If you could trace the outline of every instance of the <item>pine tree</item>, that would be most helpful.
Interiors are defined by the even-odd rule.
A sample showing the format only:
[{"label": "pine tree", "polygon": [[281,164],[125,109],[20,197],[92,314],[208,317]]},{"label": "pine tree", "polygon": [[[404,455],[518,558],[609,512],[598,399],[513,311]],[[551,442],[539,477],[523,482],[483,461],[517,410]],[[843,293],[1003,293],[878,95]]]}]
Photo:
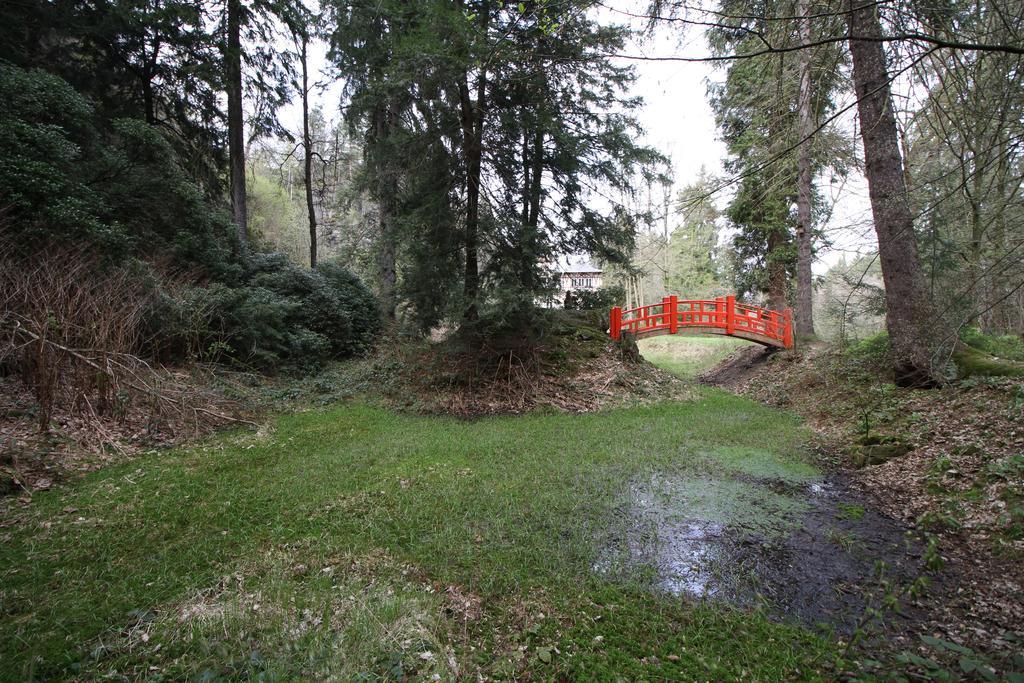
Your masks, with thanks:
[{"label": "pine tree", "polygon": [[670,258],[666,284],[670,291],[688,299],[706,299],[724,295],[732,291],[727,265],[718,244],[720,233],[719,222],[721,215],[713,203],[711,193],[715,180],[703,172],[699,179],[682,190],[679,194],[677,203],[682,214],[682,221],[672,232],[668,247]]}]

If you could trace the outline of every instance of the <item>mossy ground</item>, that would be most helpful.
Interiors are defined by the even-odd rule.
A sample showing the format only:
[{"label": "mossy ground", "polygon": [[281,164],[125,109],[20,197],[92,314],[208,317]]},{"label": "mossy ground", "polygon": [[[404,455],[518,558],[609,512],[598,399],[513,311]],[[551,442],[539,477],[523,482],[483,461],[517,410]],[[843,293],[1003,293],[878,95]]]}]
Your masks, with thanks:
[{"label": "mossy ground", "polygon": [[965,345],[954,352],[954,361],[956,365],[958,377],[962,379],[973,377],[1008,377],[1013,378],[1024,377],[1024,362],[997,357],[973,347]]},{"label": "mossy ground", "polygon": [[[693,400],[578,415],[557,414],[489,418],[468,422],[445,417],[404,415],[359,403],[277,417],[258,433],[236,432],[187,449],[158,452],[93,474],[75,485],[41,494],[9,521],[0,552],[0,679],[145,678],[397,679],[403,676],[448,679],[483,676],[596,679],[815,678],[824,675],[834,658],[833,644],[799,627],[774,623],[762,614],[660,597],[646,589],[643,576],[604,578],[592,570],[611,521],[630,495],[629,484],[669,470],[694,482],[695,501],[709,490],[734,491],[751,470],[801,478],[815,473],[800,446],[806,435],[794,417],[709,388]],[[734,505],[722,515],[742,514]],[[722,503],[706,500],[710,512]]]}]

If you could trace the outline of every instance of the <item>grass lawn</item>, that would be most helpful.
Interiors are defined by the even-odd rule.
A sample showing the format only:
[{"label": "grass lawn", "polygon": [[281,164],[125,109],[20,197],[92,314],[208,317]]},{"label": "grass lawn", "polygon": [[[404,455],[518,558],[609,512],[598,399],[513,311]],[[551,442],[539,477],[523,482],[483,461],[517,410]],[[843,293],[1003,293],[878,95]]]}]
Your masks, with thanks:
[{"label": "grass lawn", "polygon": [[622,511],[631,498],[631,484],[666,476],[692,483],[671,494],[711,515],[757,523],[769,515],[784,518],[801,504],[769,489],[772,480],[804,481],[817,475],[798,447],[807,437],[795,418],[717,390],[699,389],[697,400],[581,415],[552,414],[465,420],[401,415],[359,403],[278,417],[260,433],[228,433],[194,448],[157,452],[38,496],[29,508],[7,512],[10,524],[0,529],[0,680],[54,679],[339,680],[446,680],[475,677],[605,680],[690,680],[819,678],[835,658],[832,643],[801,628],[774,623],[757,611],[741,611],[655,591],[644,567],[611,575],[594,567],[625,532]]},{"label": "grass lawn", "polygon": [[659,336],[638,341],[638,346],[645,359],[666,370],[685,378],[691,378],[712,367],[738,349],[750,346],[751,342],[731,337],[709,335],[705,336],[678,334]]}]

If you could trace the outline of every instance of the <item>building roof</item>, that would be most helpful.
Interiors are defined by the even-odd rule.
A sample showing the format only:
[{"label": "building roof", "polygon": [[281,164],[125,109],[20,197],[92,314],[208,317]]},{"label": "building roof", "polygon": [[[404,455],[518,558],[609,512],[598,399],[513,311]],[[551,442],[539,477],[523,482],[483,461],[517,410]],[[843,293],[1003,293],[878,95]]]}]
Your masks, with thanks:
[{"label": "building roof", "polygon": [[602,268],[595,266],[591,260],[585,255],[568,255],[559,257],[552,268],[555,272],[562,273],[595,273],[599,274],[603,272]]}]

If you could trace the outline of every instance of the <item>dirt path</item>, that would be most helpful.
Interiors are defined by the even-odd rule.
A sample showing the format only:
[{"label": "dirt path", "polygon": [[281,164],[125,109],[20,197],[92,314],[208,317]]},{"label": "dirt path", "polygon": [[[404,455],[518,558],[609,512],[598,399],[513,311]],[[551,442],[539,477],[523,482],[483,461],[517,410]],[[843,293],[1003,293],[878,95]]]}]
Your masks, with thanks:
[{"label": "dirt path", "polygon": [[771,357],[776,350],[765,347],[753,345],[736,352],[717,365],[698,376],[699,382],[706,385],[719,387],[728,390],[734,390],[740,387],[754,375]]}]

